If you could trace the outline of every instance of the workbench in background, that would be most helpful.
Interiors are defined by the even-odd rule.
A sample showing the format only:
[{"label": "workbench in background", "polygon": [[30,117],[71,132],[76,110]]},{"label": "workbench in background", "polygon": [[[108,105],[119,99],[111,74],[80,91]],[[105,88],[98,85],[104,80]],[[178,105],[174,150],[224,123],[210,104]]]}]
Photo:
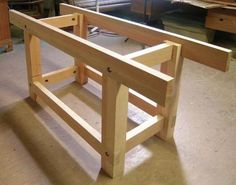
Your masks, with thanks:
[{"label": "workbench in background", "polygon": [[9,18],[8,9],[7,0],[0,0],[0,47],[4,47],[7,46],[6,51],[11,51],[13,48],[12,42],[10,34],[9,25]]},{"label": "workbench in background", "polygon": [[173,0],[174,3],[187,4],[207,10],[207,14],[205,23],[205,27],[208,28],[221,31],[232,33],[236,33],[236,1],[234,0],[219,0],[221,1],[215,0],[206,0],[202,1],[196,0]]}]

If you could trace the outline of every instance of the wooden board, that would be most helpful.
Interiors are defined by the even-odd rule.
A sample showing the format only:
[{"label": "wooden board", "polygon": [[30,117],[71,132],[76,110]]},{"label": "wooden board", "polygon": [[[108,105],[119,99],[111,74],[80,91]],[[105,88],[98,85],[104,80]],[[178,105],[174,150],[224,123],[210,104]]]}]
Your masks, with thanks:
[{"label": "wooden board", "polygon": [[73,111],[54,95],[45,87],[40,83],[35,81],[32,85],[32,86],[34,93],[38,96],[53,110],[76,132],[80,134],[80,136],[86,140],[98,153],[102,153],[103,149],[101,143],[100,144],[101,137],[100,133],[91,126],[84,120],[80,117]]},{"label": "wooden board", "polygon": [[126,140],[127,121],[128,111],[128,87],[127,87],[108,77],[104,75],[102,83],[102,120],[102,141],[104,148],[104,152],[102,155],[102,166],[105,171],[112,177],[123,175],[124,169],[125,154]]},{"label": "wooden board", "polygon": [[183,45],[181,55],[192,60],[206,65],[222,71],[228,71],[229,62],[231,57],[231,50],[220,47],[203,42],[193,39],[175,34],[165,31],[143,25],[129,21],[107,15],[102,15],[96,12],[91,11],[72,6],[71,5],[61,4],[60,6],[62,14],[80,13],[85,15],[89,24],[95,25],[102,28],[109,30],[128,37],[144,44],[152,46],[164,41],[165,40],[169,40]]},{"label": "wooden board", "polygon": [[146,96],[156,102],[157,100],[160,105],[165,105],[168,101],[169,92],[173,82],[173,78],[160,72],[127,58],[126,57],[102,47],[76,36],[54,27],[16,11],[10,10],[10,16],[11,22],[23,29],[37,36],[54,46],[58,48],[72,56],[82,58],[83,62],[87,64],[101,72],[117,80],[127,86]]},{"label": "wooden board", "polygon": [[45,18],[41,19],[40,20],[55,27],[59,28],[63,28],[65,27],[77,25],[78,21],[78,14],[73,14],[75,15],[69,15],[54,17]]}]

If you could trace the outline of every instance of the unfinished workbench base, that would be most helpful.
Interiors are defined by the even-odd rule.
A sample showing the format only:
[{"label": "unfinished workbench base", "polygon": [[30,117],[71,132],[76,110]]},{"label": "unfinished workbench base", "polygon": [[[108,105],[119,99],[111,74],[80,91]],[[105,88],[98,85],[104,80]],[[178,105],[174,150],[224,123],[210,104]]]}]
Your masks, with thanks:
[{"label": "unfinished workbench base", "polygon": [[[199,62],[223,71],[227,70],[231,51],[191,39],[166,32],[108,16],[94,12],[66,5],[61,5],[62,14],[69,14],[53,18],[37,20],[14,10],[10,10],[10,16],[11,22],[24,30],[24,35],[29,88],[30,97],[37,102],[38,96],[53,110],[76,132],[96,150],[101,156],[103,170],[111,177],[115,177],[123,175],[124,169],[125,153],[137,145],[143,142],[154,135],[166,140],[172,137],[176,118],[181,74],[184,57],[197,58]],[[56,83],[74,76],[76,81],[81,85],[86,84],[89,78],[102,85],[102,133],[100,133],[72,110],[51,92],[45,87],[49,84]],[[85,40],[87,36],[87,26],[92,23],[94,26],[104,27],[113,31],[113,25],[120,26],[116,33],[128,36],[135,35],[133,39],[148,45],[151,47],[124,56]],[[74,65],[52,72],[46,74],[42,74],[40,52],[40,38],[59,49],[74,57]],[[128,101],[141,109],[151,115],[150,119],[127,132],[127,123]],[[149,40],[140,36],[144,31],[149,36],[157,38],[164,38],[161,43],[156,40]],[[74,34],[68,33],[60,29],[69,26],[74,26]],[[155,70],[151,67],[161,64],[160,71]],[[130,30],[121,26],[125,24],[134,32],[131,35]],[[203,53],[193,53],[196,48],[200,49]],[[216,59],[215,55],[218,55],[217,60],[211,62],[210,56]]]}]

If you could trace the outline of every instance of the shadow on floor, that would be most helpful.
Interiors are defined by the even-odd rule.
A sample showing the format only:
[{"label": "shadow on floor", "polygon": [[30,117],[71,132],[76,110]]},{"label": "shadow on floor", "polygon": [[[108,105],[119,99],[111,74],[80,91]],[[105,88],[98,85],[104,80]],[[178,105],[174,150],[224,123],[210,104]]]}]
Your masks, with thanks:
[{"label": "shadow on floor", "polygon": [[[74,132],[64,124],[62,120],[46,107],[39,105],[28,98],[23,101],[18,102],[7,107],[2,114],[3,123],[9,125],[11,130],[15,133],[17,137],[24,146],[29,154],[20,159],[20,165],[24,165],[24,159],[31,156],[39,168],[43,171],[45,178],[49,179],[51,184],[62,185],[80,185],[92,184],[131,185],[142,184],[155,185],[159,184],[168,185],[173,184],[178,185],[182,185],[186,184],[184,174],[174,141],[169,142],[165,142],[155,137],[152,137],[141,145],[137,146],[126,154],[125,175],[119,178],[111,179],[100,169],[100,156]],[[30,182],[31,173],[27,175],[29,182]],[[11,171],[5,173],[11,175]],[[19,185],[24,182],[18,182]]]}]

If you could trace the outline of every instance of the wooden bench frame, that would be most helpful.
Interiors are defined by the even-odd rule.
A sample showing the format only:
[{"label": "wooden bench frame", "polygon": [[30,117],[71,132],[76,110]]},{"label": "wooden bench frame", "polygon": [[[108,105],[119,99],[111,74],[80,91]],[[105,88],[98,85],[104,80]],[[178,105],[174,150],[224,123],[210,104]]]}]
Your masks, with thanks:
[{"label": "wooden bench frame", "polygon": [[[179,85],[183,61],[184,56],[219,70],[224,71],[228,69],[231,51],[205,43],[142,25],[65,4],[61,4],[61,16],[45,19],[37,20],[14,10],[10,10],[10,22],[24,30],[24,35],[29,88],[30,97],[34,100],[38,97],[40,98],[101,155],[103,170],[112,177],[123,175],[124,167],[125,153],[137,145],[156,134],[163,139],[172,138],[178,102]],[[59,82],[75,75],[75,80],[82,85],[86,83],[91,78],[102,85],[102,135],[97,131],[53,94],[45,87],[47,84]],[[86,40],[88,23],[90,24],[113,31],[150,46],[149,48],[123,56]],[[40,42],[39,38],[45,41],[75,58],[74,65],[63,69],[45,74],[41,73]],[[128,101],[150,114],[152,116],[149,120],[127,132],[127,121]],[[74,34],[68,33],[58,28],[74,26]],[[161,65],[160,71],[149,68],[160,63]]]}]

